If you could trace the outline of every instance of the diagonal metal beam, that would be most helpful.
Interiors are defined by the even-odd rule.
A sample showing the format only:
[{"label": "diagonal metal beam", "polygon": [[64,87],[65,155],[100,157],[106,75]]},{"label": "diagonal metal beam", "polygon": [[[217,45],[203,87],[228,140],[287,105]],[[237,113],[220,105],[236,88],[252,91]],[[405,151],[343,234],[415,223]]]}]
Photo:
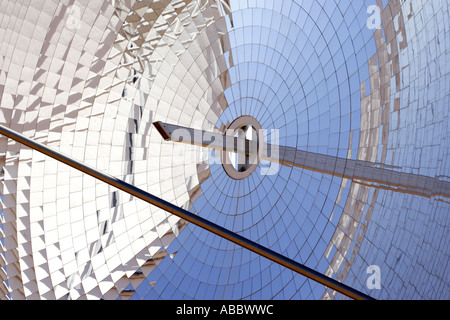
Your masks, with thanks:
[{"label": "diagonal metal beam", "polygon": [[98,170],[26,137],[10,129],[0,125],[0,134],[5,136],[42,153],[67,165],[83,172],[112,186],[162,209],[198,226],[247,249],[306,277],[311,279],[327,287],[343,294],[351,298],[361,300],[372,300],[371,297],[331,278],[259,244],[237,234],[188,211],[178,207],[170,203],[132,185]]},{"label": "diagonal metal beam", "polygon": [[[449,179],[445,177],[432,177],[393,170],[389,165],[360,160],[348,159],[301,150],[286,146],[276,146],[266,143],[261,153],[261,159],[287,166],[296,167],[340,177],[373,187],[404,193],[422,196],[427,198],[438,197],[450,198],[450,182],[441,179]],[[154,125],[165,141],[173,141],[242,154],[247,154],[252,150],[257,150],[256,146],[248,149],[248,144],[255,144],[256,140],[251,141],[228,136],[221,133],[209,132],[156,121]],[[268,150],[278,150],[268,155]]]}]

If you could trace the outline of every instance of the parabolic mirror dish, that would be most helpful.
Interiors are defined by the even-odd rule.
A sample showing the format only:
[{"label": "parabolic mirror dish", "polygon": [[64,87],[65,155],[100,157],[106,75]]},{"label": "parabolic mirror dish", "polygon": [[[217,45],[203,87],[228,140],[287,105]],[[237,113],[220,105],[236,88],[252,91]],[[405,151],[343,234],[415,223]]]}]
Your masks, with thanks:
[{"label": "parabolic mirror dish", "polygon": [[[301,1],[165,0],[23,1],[2,0],[0,4],[0,124],[256,242],[377,299],[450,299],[448,278],[450,186],[448,107],[450,103],[450,12],[446,1]],[[145,202],[0,135],[0,299],[341,299],[347,297]],[[236,154],[229,172],[223,169],[221,151],[172,133],[165,140],[155,123],[221,136],[239,119],[254,119],[239,124],[232,137],[265,142],[266,149],[253,167],[249,161],[255,157]]]}]

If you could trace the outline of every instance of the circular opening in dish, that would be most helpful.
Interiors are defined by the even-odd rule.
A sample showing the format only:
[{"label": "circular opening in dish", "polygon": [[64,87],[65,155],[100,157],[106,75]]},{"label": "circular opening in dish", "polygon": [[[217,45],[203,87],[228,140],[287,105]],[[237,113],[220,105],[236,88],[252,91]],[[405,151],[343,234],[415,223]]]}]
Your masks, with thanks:
[{"label": "circular opening in dish", "polygon": [[222,151],[222,164],[225,171],[231,178],[238,180],[244,179],[252,174],[258,165],[263,144],[263,138],[261,133],[261,127],[256,119],[250,116],[241,116],[232,122],[225,130],[227,151]]}]

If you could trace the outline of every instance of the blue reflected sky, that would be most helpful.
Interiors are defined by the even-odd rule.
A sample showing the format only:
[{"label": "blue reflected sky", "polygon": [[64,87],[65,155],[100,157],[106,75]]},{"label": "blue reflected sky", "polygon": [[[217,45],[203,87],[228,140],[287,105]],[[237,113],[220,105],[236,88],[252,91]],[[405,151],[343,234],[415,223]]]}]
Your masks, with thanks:
[{"label": "blue reflected sky", "polygon": [[[372,1],[273,1],[231,1],[232,21],[226,16],[234,65],[229,68],[232,85],[224,92],[229,106],[220,117],[217,127],[245,114],[255,117],[264,129],[279,129],[280,144],[314,152],[346,158],[351,150],[351,159],[356,159],[361,125],[361,84],[365,84],[365,96],[371,92],[368,60],[377,53],[372,29],[367,28],[367,7],[376,3]],[[191,211],[321,272],[325,272],[336,249],[326,257],[324,253],[337,227],[349,192],[350,182],[340,192],[341,178],[289,167],[280,167],[275,175],[261,175],[259,168],[249,177],[240,181],[231,179],[219,164],[212,164],[210,178],[201,185],[203,193],[195,203]],[[133,299],[320,299],[325,291],[322,286],[197,227],[188,225],[166,251],[177,253],[172,257],[166,257],[137,289]],[[363,270],[367,264],[375,263],[389,270],[394,255],[405,245],[411,257],[418,248],[408,245],[406,239],[420,243],[420,223],[428,222],[427,211],[430,207],[438,216],[429,224],[447,231],[448,204],[420,197],[379,190],[376,203],[364,207],[363,215],[371,213],[373,220],[368,229],[367,237],[355,262],[356,270]],[[403,166],[406,172],[448,176],[448,166],[440,161],[447,149],[439,147],[444,141],[431,142],[432,136],[444,137],[448,131],[445,121],[435,126],[427,115],[431,112],[448,117],[448,91],[443,97],[427,96],[434,104],[422,110],[420,100],[410,106],[407,99],[403,99],[399,116],[402,120],[397,128],[393,117],[388,154],[398,149],[393,165]],[[360,291],[365,288],[358,272],[351,271],[348,280]],[[399,261],[406,266],[389,276],[396,280],[409,271],[407,254]],[[437,73],[430,72],[431,82],[445,86],[448,77],[439,80]],[[396,225],[404,226],[404,236],[396,235]],[[375,192],[371,189],[366,202],[370,204]],[[412,136],[412,125],[419,128]],[[365,261],[363,257],[373,257],[373,261]],[[415,223],[407,221],[412,214]],[[409,92],[410,97],[415,94],[412,87]],[[442,237],[448,240],[448,233]]]}]

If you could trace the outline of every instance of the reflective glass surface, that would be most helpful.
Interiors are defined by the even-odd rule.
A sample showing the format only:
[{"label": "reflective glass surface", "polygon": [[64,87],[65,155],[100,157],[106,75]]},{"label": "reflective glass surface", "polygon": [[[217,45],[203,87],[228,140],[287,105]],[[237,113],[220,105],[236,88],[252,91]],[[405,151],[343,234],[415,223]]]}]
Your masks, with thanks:
[{"label": "reflective glass surface", "polygon": [[[182,0],[138,1],[113,0],[0,2],[0,123],[72,157],[145,190],[371,296],[380,299],[449,299],[449,244],[450,180],[448,107],[450,103],[450,42],[449,7],[447,1],[378,1]],[[0,136],[0,299],[343,299],[347,297],[230,242],[6,138]],[[298,153],[283,152],[284,162],[260,161],[256,170],[243,180],[233,179],[224,170],[216,149],[163,140],[152,123],[158,121],[222,134],[235,119],[249,114],[264,128],[264,141]]]}]

